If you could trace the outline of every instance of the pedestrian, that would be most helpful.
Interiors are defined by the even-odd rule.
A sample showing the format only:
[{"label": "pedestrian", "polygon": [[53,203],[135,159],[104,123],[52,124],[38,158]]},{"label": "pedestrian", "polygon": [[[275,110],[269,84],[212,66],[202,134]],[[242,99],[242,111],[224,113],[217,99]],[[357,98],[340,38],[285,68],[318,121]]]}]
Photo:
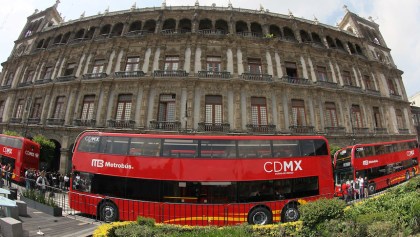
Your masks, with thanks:
[{"label": "pedestrian", "polygon": [[59,179],[58,177],[59,183],[59,189],[63,190],[64,188],[64,177],[62,173],[59,173]]},{"label": "pedestrian", "polygon": [[343,179],[343,183],[341,185],[341,191],[343,195],[343,198],[345,202],[348,202],[348,187],[345,181]]},{"label": "pedestrian", "polygon": [[64,179],[63,177],[64,182],[64,186],[65,190],[69,190],[69,185],[70,187],[69,183],[70,179],[70,175],[69,174],[65,174]]},{"label": "pedestrian", "polygon": [[7,185],[10,189],[11,187],[12,171],[11,165],[9,164],[7,164],[6,169],[6,177]]},{"label": "pedestrian", "polygon": [[367,198],[368,198],[369,194],[369,185],[367,177],[365,177],[364,182],[364,197]]},{"label": "pedestrian", "polygon": [[364,180],[361,175],[360,177],[359,175],[359,199],[363,198],[364,196]]},{"label": "pedestrian", "polygon": [[44,196],[45,195],[46,189],[49,184],[48,181],[45,176],[45,171],[42,171],[39,177],[37,178],[36,183],[36,184],[38,188],[41,192]]},{"label": "pedestrian", "polygon": [[27,169],[25,172],[25,178],[26,190],[29,190],[30,188],[30,173],[31,173],[30,169]]}]

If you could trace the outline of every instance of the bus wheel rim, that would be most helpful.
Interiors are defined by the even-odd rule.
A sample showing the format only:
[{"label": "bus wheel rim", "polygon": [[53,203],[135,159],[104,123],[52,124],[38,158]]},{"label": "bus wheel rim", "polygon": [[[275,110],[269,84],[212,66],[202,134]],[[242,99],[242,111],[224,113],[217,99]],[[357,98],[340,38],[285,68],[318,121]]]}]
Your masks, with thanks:
[{"label": "bus wheel rim", "polygon": [[287,220],[295,220],[297,217],[297,211],[295,209],[291,208],[287,210],[286,211],[285,215]]},{"label": "bus wheel rim", "polygon": [[110,207],[111,206],[107,206],[103,209],[105,210],[103,211],[105,219],[108,220],[113,218],[115,213],[114,208]]},{"label": "bus wheel rim", "polygon": [[253,223],[256,224],[262,225],[267,223],[268,217],[264,212],[258,212],[254,214],[253,219]]}]

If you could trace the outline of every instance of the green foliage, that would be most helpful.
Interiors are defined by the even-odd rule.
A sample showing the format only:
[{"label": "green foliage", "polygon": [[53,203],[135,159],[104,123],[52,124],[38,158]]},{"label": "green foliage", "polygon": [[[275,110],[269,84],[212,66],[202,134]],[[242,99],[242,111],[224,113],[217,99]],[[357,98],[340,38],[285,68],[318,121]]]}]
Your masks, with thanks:
[{"label": "green foliage", "polygon": [[58,206],[54,201],[53,197],[49,197],[49,195],[46,199],[45,194],[44,194],[37,190],[31,189],[30,189],[22,192],[22,195],[27,198],[46,205],[53,207],[58,207]]},{"label": "green foliage", "polygon": [[336,145],[330,144],[330,153],[332,161],[333,161],[334,155],[337,151],[341,149],[342,148]]},{"label": "green foliage", "polygon": [[319,235],[319,236],[330,237],[349,237],[358,236],[358,231],[357,227],[354,222],[350,221],[334,220],[328,220],[323,223],[319,224],[317,227]]},{"label": "green foliage", "polygon": [[346,205],[345,202],[339,199],[327,199],[323,198],[316,201],[305,204],[300,206],[301,215],[301,219],[303,222],[304,227],[308,227],[313,228],[318,224],[327,220],[336,219],[341,219],[344,215],[344,209]]},{"label": "green foliage", "polygon": [[5,130],[3,133],[3,134],[11,136],[22,137],[22,135],[15,131]]},{"label": "green foliage", "polygon": [[51,141],[45,137],[41,135],[37,135],[32,139],[36,142],[41,145],[40,150],[40,162],[46,162],[47,164],[51,164],[54,158],[55,150],[55,143]]},{"label": "green foliage", "polygon": [[152,227],[156,226],[155,225],[155,220],[151,218],[141,217],[143,216],[138,216],[137,220],[136,221],[138,225],[142,225]]},{"label": "green foliage", "polygon": [[372,237],[385,237],[398,236],[398,229],[396,228],[396,224],[390,221],[376,221],[367,227],[367,236]]}]

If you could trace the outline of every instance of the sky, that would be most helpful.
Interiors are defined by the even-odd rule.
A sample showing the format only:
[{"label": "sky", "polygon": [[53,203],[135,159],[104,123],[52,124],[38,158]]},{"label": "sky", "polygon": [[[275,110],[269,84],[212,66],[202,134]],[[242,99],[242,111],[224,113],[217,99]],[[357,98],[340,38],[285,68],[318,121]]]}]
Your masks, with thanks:
[{"label": "sky", "polygon": [[[294,16],[311,20],[315,17],[322,23],[335,26],[345,14],[343,7],[345,4],[350,11],[367,19],[370,15],[379,26],[386,43],[391,50],[391,54],[397,67],[404,72],[402,76],[408,98],[420,91],[420,58],[420,32],[418,24],[420,23],[420,0],[404,0],[400,1],[392,0],[319,0],[315,1],[305,0],[297,0],[291,1],[287,0],[230,0],[234,8],[258,9],[263,8],[275,13],[288,14],[290,9]],[[26,22],[26,18],[36,10],[43,10],[55,4],[56,0],[0,0],[0,63],[5,62],[13,49],[14,42],[18,37]],[[66,21],[79,18],[83,12],[88,17],[105,11],[109,6],[109,11],[128,10],[135,2],[137,8],[152,7],[160,7],[164,1],[144,0],[60,0],[58,10]],[[193,6],[197,0],[166,0],[166,6]],[[218,6],[228,7],[229,0],[198,0],[199,6],[210,6],[214,3]]]}]

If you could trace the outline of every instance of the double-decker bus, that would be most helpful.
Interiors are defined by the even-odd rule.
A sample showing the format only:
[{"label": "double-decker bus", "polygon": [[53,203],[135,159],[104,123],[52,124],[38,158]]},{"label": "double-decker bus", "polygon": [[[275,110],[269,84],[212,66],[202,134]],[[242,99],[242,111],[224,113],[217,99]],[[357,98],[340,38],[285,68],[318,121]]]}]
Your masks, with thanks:
[{"label": "double-decker bus", "polygon": [[139,216],[154,218],[157,222],[193,225],[227,225],[245,222],[253,224],[264,224],[280,221],[296,221],[299,217],[298,206],[302,203],[323,197],[330,198],[334,196],[334,186],[331,161],[327,140],[320,136],[222,136],[106,133],[102,132],[87,131],[80,134],[75,143],[72,161],[73,168],[69,196],[70,207],[80,212],[95,215],[105,221],[134,220]]},{"label": "double-decker bus", "polygon": [[17,182],[23,182],[25,177],[25,171],[28,169],[38,169],[39,163],[40,145],[37,143],[27,138],[11,136],[0,134],[0,154],[2,167],[4,167],[8,164],[10,164],[13,170],[13,179]]},{"label": "double-decker bus", "polygon": [[360,177],[364,178],[367,177],[369,184],[368,189],[370,194],[374,194],[376,190],[380,190],[409,179],[419,173],[419,149],[417,140],[403,140],[369,144],[358,144],[341,149],[336,152],[334,156],[334,178],[336,186],[336,195],[341,197],[342,191],[339,186],[344,182],[354,180]]}]

